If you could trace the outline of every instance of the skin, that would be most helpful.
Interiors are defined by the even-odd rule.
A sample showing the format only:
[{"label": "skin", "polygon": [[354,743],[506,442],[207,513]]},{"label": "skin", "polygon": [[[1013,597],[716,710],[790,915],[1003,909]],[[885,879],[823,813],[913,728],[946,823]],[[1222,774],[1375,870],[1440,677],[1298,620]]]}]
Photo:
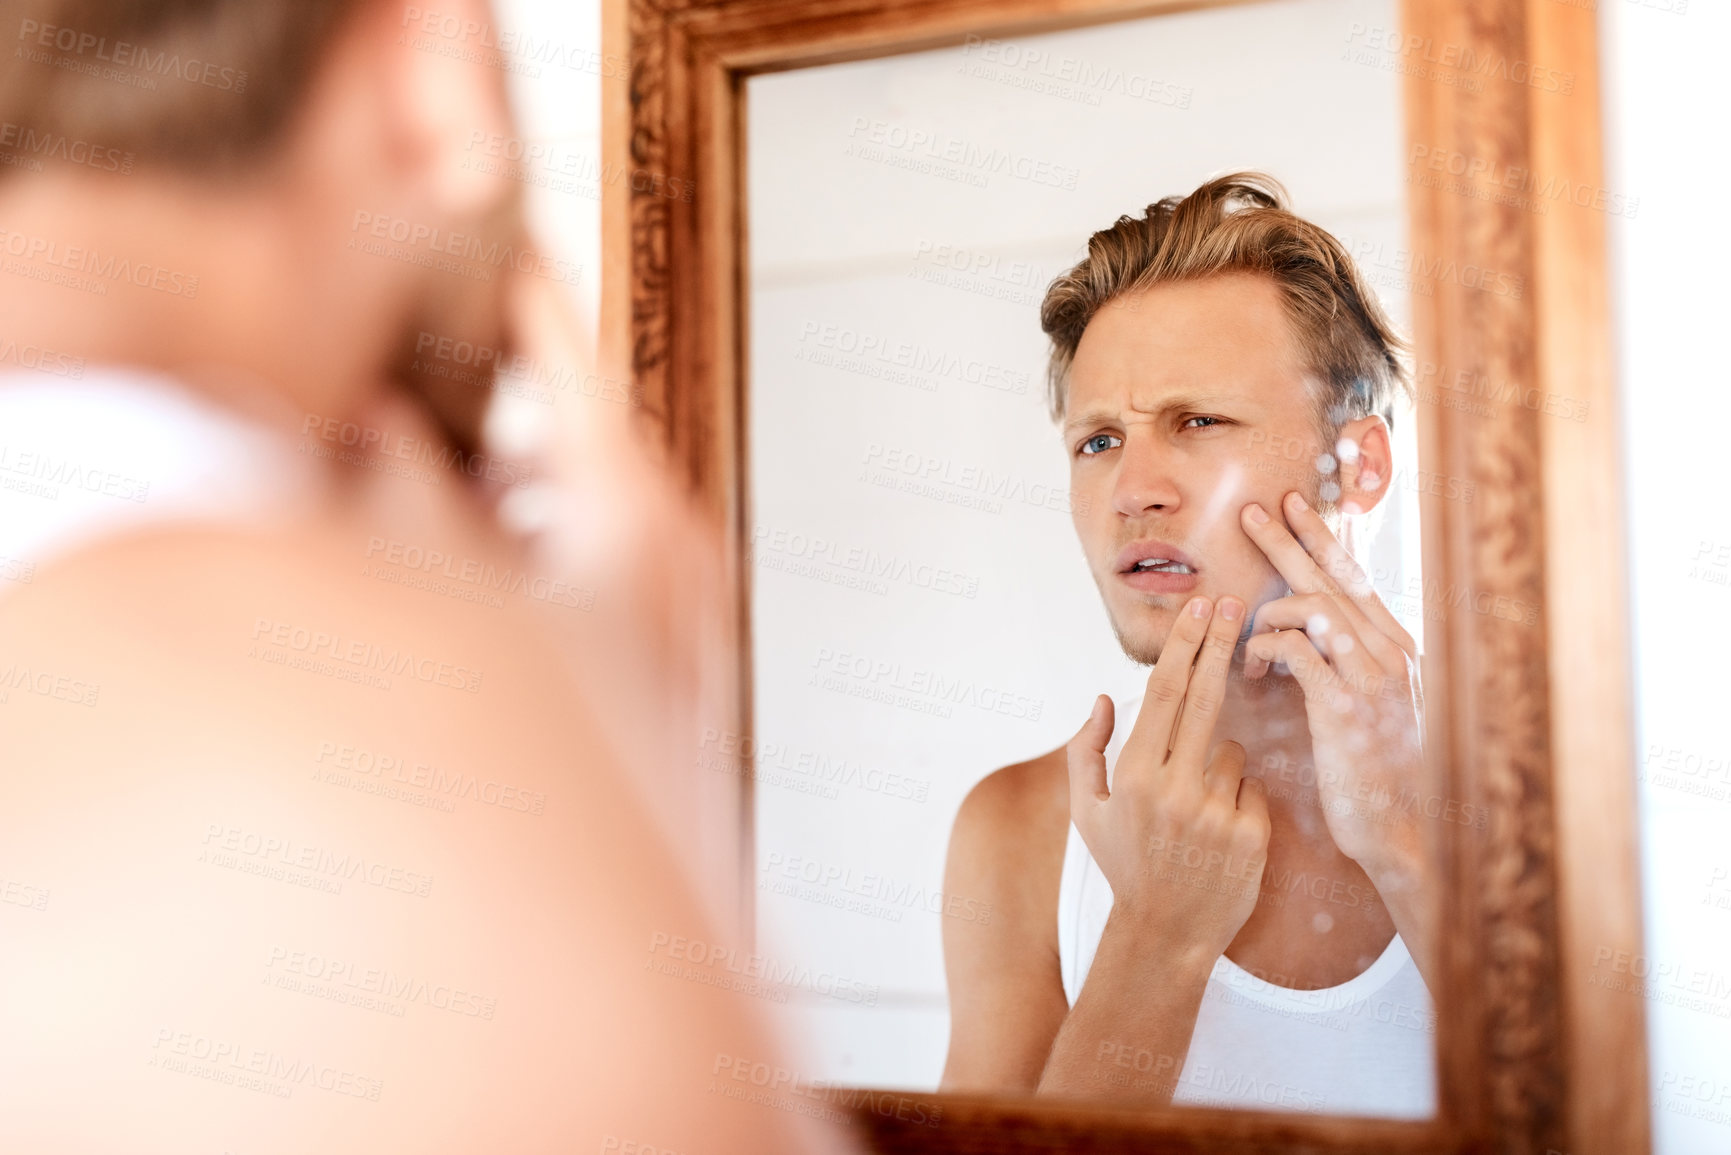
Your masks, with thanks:
[{"label": "skin", "polygon": [[[1428,979],[1432,964],[1428,871],[1418,816],[1393,802],[1421,788],[1416,647],[1374,593],[1349,549],[1355,525],[1341,514],[1368,512],[1387,495],[1394,470],[1386,425],[1376,416],[1346,422],[1332,446],[1318,434],[1306,367],[1273,280],[1246,273],[1157,286],[1103,306],[1085,331],[1072,364],[1063,433],[1070,459],[1077,535],[1121,645],[1152,668],[1145,703],[1107,790],[1103,754],[1116,724],[1106,696],[1066,747],[988,775],[963,802],[952,835],[945,890],[981,897],[1003,913],[989,924],[944,927],[953,1024],[944,1089],[1039,1092],[1168,1103],[1188,1050],[1208,973],[1221,955],[1278,986],[1319,990],[1361,974],[1399,931]],[[1115,900],[1094,962],[1074,1008],[1066,1003],[1059,967],[1056,906],[1066,832],[1072,819],[1112,886]],[[1198,571],[1184,590],[1139,590],[1119,572],[1121,549],[1154,538],[1179,548]],[[1127,1046],[1154,1054],[1153,1076],[1122,1087],[1103,1056]],[[1323,897],[1282,882],[1301,877],[1329,879]],[[1297,472],[1330,451],[1330,474]]]},{"label": "skin", "polygon": [[[114,535],[42,563],[31,582],[0,592],[0,670],[53,674],[100,688],[92,707],[12,686],[0,711],[0,879],[48,895],[42,910],[0,903],[0,1149],[23,1151],[809,1151],[847,1148],[801,1115],[745,1100],[762,1086],[734,1072],[792,1070],[742,995],[663,971],[673,940],[729,941],[683,879],[678,856],[628,782],[690,765],[697,699],[716,612],[688,572],[720,548],[629,434],[625,405],[579,401],[562,407],[555,448],[581,456],[554,474],[584,532],[537,556],[498,528],[494,493],[452,472],[435,485],[308,457],[300,500],[248,526],[182,525]],[[511,226],[515,187],[462,167],[471,133],[511,132],[500,71],[397,45],[405,7],[377,0],[337,32],[283,140],[248,169],[219,177],[142,166],[126,177],[56,169],[0,181],[0,217],[9,229],[196,272],[202,285],[192,300],[117,283],[106,296],[0,276],[6,335],[87,359],[171,373],[207,400],[296,438],[308,413],[418,439],[473,436],[486,394],[414,381],[401,356],[418,328],[490,342],[585,372],[591,367],[547,281],[503,276],[484,284],[349,249],[357,209],[487,237]],[[593,615],[510,595],[499,607],[367,577],[369,543],[380,537],[597,592]],[[385,690],[256,658],[277,621],[481,672],[475,693],[398,674]],[[431,881],[425,895],[343,874],[336,894],[241,869],[283,863],[245,850],[249,834],[361,860]],[[430,793],[418,763],[513,786],[526,807],[460,793],[442,810],[355,788],[362,783]],[[377,969],[427,984],[385,1014],[295,984],[366,994]],[[401,759],[398,771],[336,763],[344,746]],[[491,14],[476,0],[453,0],[443,15],[484,24]],[[687,563],[676,587],[663,560],[670,539]],[[318,1077],[294,1082],[274,1061],[310,1063]],[[250,1090],[231,1080],[259,1076],[290,1093]],[[310,959],[349,963],[346,982]]]}]

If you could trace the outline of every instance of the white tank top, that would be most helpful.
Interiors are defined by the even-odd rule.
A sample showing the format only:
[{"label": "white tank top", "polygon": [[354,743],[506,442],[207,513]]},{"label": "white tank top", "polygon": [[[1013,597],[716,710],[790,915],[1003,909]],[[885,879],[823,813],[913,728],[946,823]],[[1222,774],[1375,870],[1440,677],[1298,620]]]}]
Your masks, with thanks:
[{"label": "white tank top", "polygon": [[103,367],[78,380],[22,371],[0,373],[0,597],[32,581],[49,560],[107,535],[169,522],[248,523],[269,511],[285,509],[316,491],[319,481],[309,459],[297,454],[291,438],[206,401],[170,378],[138,369]]},{"label": "white tank top", "polygon": [[[1422,1119],[1435,1114],[1435,1017],[1428,990],[1398,933],[1368,970],[1336,987],[1299,991],[1270,984],[1221,956],[1207,983],[1191,1044],[1173,1096],[1173,1103]],[[1059,950],[1065,997],[1074,1006],[1095,956],[1113,901],[1110,886],[1073,823],[1068,832],[1058,905]],[[1119,723],[1106,753],[1109,780],[1142,698],[1116,704]],[[1163,1075],[1132,1066],[1125,1074],[1144,1079]]]}]

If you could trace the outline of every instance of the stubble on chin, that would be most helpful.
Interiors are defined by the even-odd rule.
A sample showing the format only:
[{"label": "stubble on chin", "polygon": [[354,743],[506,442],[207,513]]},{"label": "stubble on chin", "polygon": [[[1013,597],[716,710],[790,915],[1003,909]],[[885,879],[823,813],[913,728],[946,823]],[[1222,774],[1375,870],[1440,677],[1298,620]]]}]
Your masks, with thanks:
[{"label": "stubble on chin", "polygon": [[1156,628],[1152,630],[1128,631],[1117,615],[1108,610],[1108,617],[1119,645],[1125,655],[1138,664],[1151,667],[1157,662],[1164,645],[1166,629]]},{"label": "stubble on chin", "polygon": [[[1170,622],[1163,627],[1156,624],[1137,631],[1134,635],[1127,629],[1120,612],[1115,609],[1108,593],[1110,575],[1104,579],[1096,571],[1094,578],[1105,611],[1121,650],[1135,663],[1150,667],[1155,664],[1162,650]],[[1150,606],[1139,604],[1130,608],[1129,613],[1145,619],[1152,616]]]}]

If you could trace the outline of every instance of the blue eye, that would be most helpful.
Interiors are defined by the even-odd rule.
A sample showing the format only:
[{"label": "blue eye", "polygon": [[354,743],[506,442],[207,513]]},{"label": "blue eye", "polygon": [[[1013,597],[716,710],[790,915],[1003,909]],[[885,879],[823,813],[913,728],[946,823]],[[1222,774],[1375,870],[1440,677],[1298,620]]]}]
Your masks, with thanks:
[{"label": "blue eye", "polygon": [[[1201,428],[1221,424],[1220,418],[1210,416],[1197,416],[1186,419],[1184,423],[1185,428]],[[1205,422],[1209,424],[1205,426],[1192,426],[1190,422]]]},{"label": "blue eye", "polygon": [[1080,448],[1080,452],[1085,455],[1093,455],[1122,444],[1122,439],[1108,434],[1101,433],[1093,436],[1083,442]]}]

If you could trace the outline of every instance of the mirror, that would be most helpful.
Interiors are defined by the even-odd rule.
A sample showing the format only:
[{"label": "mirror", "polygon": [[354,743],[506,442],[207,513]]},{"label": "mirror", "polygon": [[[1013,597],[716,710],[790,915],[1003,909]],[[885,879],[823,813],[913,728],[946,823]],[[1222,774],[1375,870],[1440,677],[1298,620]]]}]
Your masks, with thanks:
[{"label": "mirror", "polygon": [[[1441,612],[1425,581],[1419,500],[1472,501],[1472,482],[1419,469],[1419,423],[1432,419],[1437,384],[1411,365],[1419,405],[1396,397],[1384,422],[1360,409],[1304,420],[1325,385],[1297,370],[1287,300],[1266,274],[1182,278],[1096,306],[1065,380],[1067,420],[1089,403],[1097,420],[1064,428],[1049,413],[1042,301],[1101,229],[1224,174],[1254,169],[1284,185],[1292,212],[1336,239],[1397,331],[1411,333],[1412,301],[1443,274],[1412,253],[1399,6],[1391,0],[1279,0],[1213,8],[752,76],[745,81],[745,543],[749,551],[752,735],[713,752],[753,766],[757,951],[810,1078],[853,1086],[1079,1097],[1134,1106],[1189,1105],[1418,1119],[1436,1112],[1436,1007],[1413,956],[1433,893],[1381,893],[1416,876],[1371,859],[1394,843],[1377,832],[1482,826],[1484,813],[1435,789],[1417,753],[1417,656]],[[1250,613],[1215,630],[1335,641],[1331,668],[1361,679],[1352,695],[1307,689],[1286,665],[1249,677],[1244,643],[1218,682],[1227,702],[1203,750],[1233,734],[1266,798],[1267,842],[1218,842],[1179,821],[1180,795],[1156,803],[1116,789],[1120,765],[1153,784],[1184,774],[1213,783],[1237,772],[1135,732],[1151,670],[1191,593],[1243,598]],[[1269,504],[1278,529],[1313,536],[1312,521],[1279,505],[1290,489],[1329,509],[1364,493],[1370,511],[1331,520],[1385,613],[1287,600],[1309,559],[1278,558],[1239,521],[1247,502]],[[1112,699],[1112,809],[1073,826],[1065,751],[1102,693]],[[1164,903],[1145,923],[1120,913],[1093,847],[1139,847],[1140,893]],[[1254,824],[1254,787],[1238,787],[1226,804],[1238,831]],[[1129,562],[1167,573],[1123,574],[1124,549],[1185,552]],[[1355,723],[1309,722],[1327,699]]]}]

